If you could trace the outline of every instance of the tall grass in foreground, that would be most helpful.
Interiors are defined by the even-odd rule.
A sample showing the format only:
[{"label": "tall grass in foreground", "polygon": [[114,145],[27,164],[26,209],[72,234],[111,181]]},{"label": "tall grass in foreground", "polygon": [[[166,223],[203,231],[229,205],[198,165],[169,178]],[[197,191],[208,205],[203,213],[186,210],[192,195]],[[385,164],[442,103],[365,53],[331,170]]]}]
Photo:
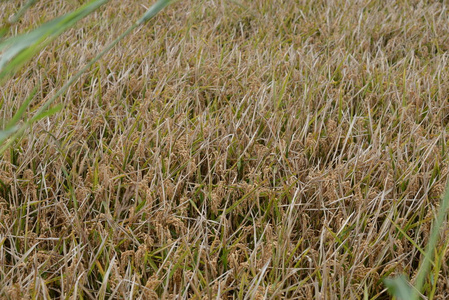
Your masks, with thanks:
[{"label": "tall grass in foreground", "polygon": [[[13,75],[46,46],[67,30],[75,26],[78,21],[95,11],[110,0],[94,0],[84,5],[75,11],[50,21],[28,33],[20,35],[4,40],[0,40],[0,84]],[[74,83],[94,64],[119,42],[139,26],[150,20],[173,0],[160,0],[150,7],[142,17],[108,45],[65,83],[55,94],[43,104],[33,116],[19,125],[34,95],[34,92],[24,101],[11,120],[2,122],[6,124],[0,124],[3,128],[0,132],[0,155],[11,146],[14,141],[23,134],[24,131],[37,121],[53,114],[62,109],[62,104],[50,107],[57,99],[65,93],[70,86]],[[21,10],[11,20],[16,21],[25,11]],[[35,1],[31,0],[24,7],[25,10]]]},{"label": "tall grass in foreground", "polygon": [[[75,11],[50,21],[28,33],[19,35],[5,40],[0,40],[0,84],[2,84],[30,60],[46,46],[67,30],[73,27],[77,22],[93,12],[109,0],[95,0],[81,7]],[[4,127],[0,132],[0,155],[23,133],[25,129],[38,120],[55,113],[60,109],[60,105],[47,110],[57,97],[62,94],[67,89],[61,89],[60,92],[51,99],[33,116],[21,126],[18,125],[22,119],[28,107],[34,96],[34,92],[26,99],[17,111],[12,119],[0,125]],[[15,15],[10,22],[17,22],[34,1],[29,1]],[[6,32],[6,28],[2,32],[1,39]]]},{"label": "tall grass in foreground", "polygon": [[[69,29],[75,26],[77,22],[93,12],[110,0],[94,0],[74,11],[50,21],[28,33],[19,35],[5,40],[1,40],[7,29],[0,31],[0,85],[1,85],[44,48],[64,32]],[[119,42],[139,26],[150,20],[165,7],[173,1],[169,0],[160,0],[150,7],[142,17],[108,45],[65,83],[56,93],[43,103],[41,107],[30,117],[23,120],[31,102],[37,91],[37,86],[34,90],[22,104],[10,120],[0,120],[0,156],[31,126],[37,121],[52,115],[62,108],[62,104],[52,106],[55,101],[67,91],[69,87],[77,81],[83,74],[86,71]],[[30,0],[24,6],[16,15],[12,17],[11,23],[16,22],[25,11],[33,4],[34,0]],[[105,281],[100,290],[100,299],[104,299],[107,284],[107,275]],[[6,238],[0,241],[0,248],[5,242]],[[4,288],[0,281],[0,290]],[[37,296],[33,294],[33,299]]]},{"label": "tall grass in foreground", "polygon": [[403,275],[393,278],[388,278],[383,281],[388,288],[390,293],[399,299],[405,300],[409,299],[413,300],[421,298],[422,294],[421,294],[425,280],[426,280],[430,269],[441,231],[444,227],[444,223],[447,216],[447,212],[449,208],[449,185],[447,185],[445,194],[442,198],[440,207],[439,207],[437,216],[432,226],[431,233],[425,254],[422,259],[420,268],[414,285],[411,285]]}]

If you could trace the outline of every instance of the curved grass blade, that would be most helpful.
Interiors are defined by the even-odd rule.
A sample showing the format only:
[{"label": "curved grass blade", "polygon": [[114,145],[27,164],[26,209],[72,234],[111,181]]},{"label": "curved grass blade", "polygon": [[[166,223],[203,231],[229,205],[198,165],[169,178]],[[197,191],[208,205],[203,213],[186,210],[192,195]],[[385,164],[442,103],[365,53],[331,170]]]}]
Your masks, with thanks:
[{"label": "curved grass blade", "polygon": [[48,22],[28,33],[13,37],[3,41],[0,44],[0,50],[1,54],[0,59],[0,82],[11,76],[43,48],[55,39],[66,30],[74,26],[79,21],[97,9],[110,0],[94,0],[82,6],[76,10],[63,16],[59,17]]},{"label": "curved grass blade", "polygon": [[148,21],[154,17],[156,15],[164,8],[176,0],[164,0],[162,1],[158,1],[148,9],[144,15],[143,14],[142,18],[137,21],[137,24],[142,24]]},{"label": "curved grass blade", "polygon": [[[41,106],[34,116],[23,124],[20,128],[17,128],[12,132],[5,133],[12,137],[7,142],[3,143],[4,140],[0,140],[0,155],[12,144],[14,140],[18,138],[24,131],[32,125],[32,123],[42,118],[42,116],[49,116],[50,114],[45,113],[58,97],[62,96],[75,81],[79,79],[82,75],[86,71],[103,56],[125,37],[137,27],[152,18],[166,6],[175,1],[167,0],[159,0],[149,8],[142,18],[140,19],[113,41],[94,58],[79,71],[74,75],[47,101]],[[60,106],[56,109],[50,112],[53,113],[60,109]],[[102,0],[106,2],[110,0]]]},{"label": "curved grass blade", "polygon": [[20,128],[17,124],[21,119],[25,113],[26,110],[37,91],[37,88],[34,88],[30,94],[27,98],[22,104],[12,118],[6,125],[4,129],[0,131],[0,145],[13,134]]},{"label": "curved grass blade", "polygon": [[402,275],[399,276],[394,278],[387,278],[383,281],[388,290],[390,294],[394,296],[399,300],[407,300],[412,299],[413,295],[413,289],[408,282],[408,280]]}]

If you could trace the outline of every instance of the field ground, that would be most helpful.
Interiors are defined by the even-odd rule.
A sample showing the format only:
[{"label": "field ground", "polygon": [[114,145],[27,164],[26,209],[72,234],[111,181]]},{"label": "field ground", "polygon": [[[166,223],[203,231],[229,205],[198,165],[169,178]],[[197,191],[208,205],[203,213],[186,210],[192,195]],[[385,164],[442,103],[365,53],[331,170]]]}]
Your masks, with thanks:
[{"label": "field ground", "polygon": [[[87,72],[58,102],[65,106],[58,114],[38,122],[0,160],[0,299],[364,299],[390,299],[381,280],[402,273],[414,281],[448,175],[449,71],[449,10],[443,1],[326,1],[274,0],[270,1],[192,0],[175,3],[123,41]],[[54,42],[0,90],[0,120],[8,120],[36,85],[39,89],[29,110],[30,115],[76,72],[145,11],[148,1],[112,1]],[[443,238],[434,252],[436,256],[423,293],[430,299],[447,299],[449,289],[448,240]],[[39,1],[9,33],[26,31],[49,19],[78,7],[80,1],[44,1]],[[0,18],[6,20],[23,1],[1,1]]]}]

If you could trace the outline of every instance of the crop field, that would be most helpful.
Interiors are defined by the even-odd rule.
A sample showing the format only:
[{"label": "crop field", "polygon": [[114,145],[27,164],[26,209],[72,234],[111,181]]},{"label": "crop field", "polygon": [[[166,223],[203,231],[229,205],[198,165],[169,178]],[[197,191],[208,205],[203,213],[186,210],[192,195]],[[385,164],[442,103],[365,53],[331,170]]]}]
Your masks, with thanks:
[{"label": "crop field", "polygon": [[[387,279],[402,274],[414,286],[424,258],[429,257],[429,270],[419,290],[421,299],[447,299],[449,295],[449,228],[444,222],[434,247],[426,251],[448,178],[449,68],[449,9],[445,1],[319,0],[185,0],[172,3],[147,23],[135,29],[94,64],[53,103],[62,109],[35,122],[0,155],[0,299],[400,299],[387,291]],[[0,87],[0,130],[12,118],[26,99],[32,97],[23,119],[33,115],[70,78],[145,13],[152,1],[110,1],[55,39]],[[26,1],[0,1],[0,20],[8,38],[28,31],[54,18],[74,10],[87,1],[37,0],[18,21],[7,27],[7,21]]]}]

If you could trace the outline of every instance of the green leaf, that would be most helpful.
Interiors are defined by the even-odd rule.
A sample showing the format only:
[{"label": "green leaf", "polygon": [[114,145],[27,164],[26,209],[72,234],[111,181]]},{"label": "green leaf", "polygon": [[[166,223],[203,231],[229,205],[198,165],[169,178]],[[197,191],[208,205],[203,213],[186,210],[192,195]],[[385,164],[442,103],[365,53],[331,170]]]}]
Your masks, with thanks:
[{"label": "green leaf", "polygon": [[150,20],[164,8],[170,4],[174,0],[160,0],[150,7],[142,17],[142,18],[138,20],[137,24],[141,24],[146,22]]},{"label": "green leaf", "polygon": [[66,30],[74,26],[77,22],[97,9],[110,0],[94,0],[74,11],[65,15],[52,20],[48,22],[28,33],[13,37],[1,42],[0,47],[1,54],[0,59],[0,80],[3,80],[11,76],[45,46],[55,39]]},{"label": "green leaf", "polygon": [[[110,0],[94,0],[73,12],[57,18],[28,33],[8,39],[4,41],[0,41],[0,83],[13,74],[45,46],[66,30],[75,25],[74,24]],[[59,97],[87,70],[120,41],[134,30],[138,26],[154,17],[159,12],[168,5],[175,1],[167,0],[159,0],[148,9],[141,19],[130,27],[104,49],[92,60],[73,76],[48,100],[39,109],[33,117],[20,126],[14,126],[22,117],[32,98],[32,95],[23,103],[6,128],[0,132],[0,155],[30,126],[36,121],[51,115],[60,110],[63,106],[59,105],[49,109],[50,105]],[[10,137],[12,138],[5,142]]]},{"label": "green leaf", "polygon": [[63,106],[62,104],[59,104],[45,111],[39,113],[34,116],[30,120],[31,123],[39,120],[52,115],[61,110]]},{"label": "green leaf", "polygon": [[19,127],[17,126],[12,126],[0,131],[0,145],[8,138],[17,131]]},{"label": "green leaf", "polygon": [[394,278],[387,278],[383,281],[388,290],[388,292],[399,300],[408,300],[413,298],[414,293],[413,289],[410,285],[405,277],[406,276],[401,275]]},{"label": "green leaf", "polygon": [[15,125],[18,123],[24,114],[31,101],[35,95],[37,91],[37,88],[35,87],[27,98],[22,104],[16,113],[15,113],[13,117],[6,126],[7,128]]}]

